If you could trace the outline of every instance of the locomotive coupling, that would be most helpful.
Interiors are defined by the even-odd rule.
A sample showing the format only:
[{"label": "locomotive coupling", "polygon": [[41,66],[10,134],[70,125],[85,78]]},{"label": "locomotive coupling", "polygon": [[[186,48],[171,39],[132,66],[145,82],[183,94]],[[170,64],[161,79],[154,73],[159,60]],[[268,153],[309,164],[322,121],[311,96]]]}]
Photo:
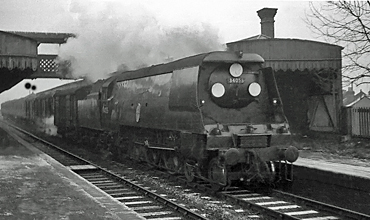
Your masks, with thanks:
[{"label": "locomotive coupling", "polygon": [[274,147],[271,147],[263,149],[256,149],[255,151],[259,157],[263,159],[265,161],[278,161],[285,160],[291,163],[295,162],[298,158],[299,156],[299,152],[297,148],[293,146],[290,146],[286,148],[281,148],[276,146],[272,146]]},{"label": "locomotive coupling", "polygon": [[275,146],[270,147],[261,149],[254,149],[254,152],[264,161],[278,161],[285,160],[291,163],[295,162],[298,158],[299,156],[299,152],[297,148],[293,146],[290,146],[286,148],[282,148]]},{"label": "locomotive coupling", "polygon": [[263,161],[276,161],[285,160],[291,163],[295,162],[299,156],[299,152],[297,148],[293,146],[290,146],[286,148],[281,148],[274,146],[273,147],[263,148],[252,148],[248,149],[238,148],[231,148],[226,151],[222,156],[225,161],[225,165],[230,165],[232,166],[238,163],[248,161],[248,155],[252,154],[259,157]]}]

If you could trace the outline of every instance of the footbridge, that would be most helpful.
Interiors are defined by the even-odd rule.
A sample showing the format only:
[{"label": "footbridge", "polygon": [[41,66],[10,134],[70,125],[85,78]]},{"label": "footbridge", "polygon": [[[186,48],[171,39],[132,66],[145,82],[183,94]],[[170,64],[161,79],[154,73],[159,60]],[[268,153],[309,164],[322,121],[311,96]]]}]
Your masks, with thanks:
[{"label": "footbridge", "polygon": [[60,65],[56,63],[56,59],[57,55],[38,54],[38,48],[40,44],[58,44],[60,45],[64,43],[71,37],[75,37],[75,35],[70,33],[52,33],[30,32],[2,31],[0,29],[0,93],[9,89],[24,79],[49,78],[72,79],[68,71],[68,64]]}]

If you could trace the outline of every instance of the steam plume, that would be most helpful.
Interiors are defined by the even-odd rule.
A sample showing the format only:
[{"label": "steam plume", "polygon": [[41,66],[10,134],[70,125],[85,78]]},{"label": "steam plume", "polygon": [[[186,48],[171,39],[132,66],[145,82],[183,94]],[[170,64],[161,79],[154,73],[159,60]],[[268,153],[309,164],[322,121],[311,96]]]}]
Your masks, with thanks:
[{"label": "steam plume", "polygon": [[70,38],[67,43],[61,46],[59,55],[59,59],[64,60],[71,60],[71,66],[74,76],[86,76],[92,80],[96,80],[102,78],[106,78],[107,74],[115,71],[119,69],[129,70],[165,62],[187,56],[210,51],[223,49],[218,36],[217,30],[209,25],[205,24],[196,24],[193,26],[184,26],[172,28],[166,28],[160,25],[155,16],[141,7],[131,5],[127,6],[120,2],[101,2],[98,8],[93,8],[91,5],[76,1],[71,3],[71,11],[76,14],[77,27],[75,31],[77,38]]},{"label": "steam plume", "polygon": [[54,125],[54,116],[52,116],[48,118],[43,118],[41,124],[39,124],[39,129],[43,132],[51,136],[56,136],[58,128]]}]

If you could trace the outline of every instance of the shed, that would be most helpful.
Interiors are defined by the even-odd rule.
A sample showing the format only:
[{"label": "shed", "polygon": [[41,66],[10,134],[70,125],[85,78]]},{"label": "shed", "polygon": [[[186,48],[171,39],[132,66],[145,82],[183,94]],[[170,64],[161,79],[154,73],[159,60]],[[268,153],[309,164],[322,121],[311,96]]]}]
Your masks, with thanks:
[{"label": "shed", "polygon": [[344,110],[343,113],[344,117],[343,121],[347,123],[343,123],[346,125],[345,130],[346,133],[352,136],[369,137],[370,137],[370,100],[369,96],[363,95],[352,102],[344,106]]}]

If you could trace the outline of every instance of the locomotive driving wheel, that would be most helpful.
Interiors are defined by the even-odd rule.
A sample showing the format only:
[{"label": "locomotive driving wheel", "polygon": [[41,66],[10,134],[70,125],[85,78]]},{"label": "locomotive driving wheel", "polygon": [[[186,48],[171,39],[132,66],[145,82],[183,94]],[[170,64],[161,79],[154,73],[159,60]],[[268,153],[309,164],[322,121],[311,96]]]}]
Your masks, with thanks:
[{"label": "locomotive driving wheel", "polygon": [[218,190],[226,186],[228,182],[227,175],[227,170],[225,165],[219,162],[219,158],[214,158],[210,161],[208,171],[208,178],[210,179],[212,187],[214,190]]},{"label": "locomotive driving wheel", "polygon": [[163,154],[163,158],[165,168],[167,169],[170,174],[175,174],[179,172],[181,168],[181,163],[179,157],[177,155],[173,155],[170,153],[167,153]]},{"label": "locomotive driving wheel", "polygon": [[159,156],[158,152],[157,152],[153,150],[148,149],[147,152],[147,161],[150,165],[154,166],[158,166],[159,160]]},{"label": "locomotive driving wheel", "polygon": [[128,149],[128,154],[131,159],[138,161],[140,161],[140,156],[141,154],[140,149],[139,147],[134,145],[135,144],[129,144]]},{"label": "locomotive driving wheel", "polygon": [[275,165],[273,161],[268,161],[270,162],[266,162],[267,177],[268,183],[273,183],[275,180],[276,176],[276,172]]},{"label": "locomotive driving wheel", "polygon": [[254,154],[253,155],[251,162],[245,171],[246,175],[246,182],[257,182],[267,184],[272,184],[274,181],[276,177],[276,172],[274,162],[270,161],[264,161],[262,160]]},{"label": "locomotive driving wheel", "polygon": [[195,167],[192,165],[186,162],[185,162],[184,166],[184,170],[185,176],[188,182],[193,182],[195,179]]},{"label": "locomotive driving wheel", "polygon": [[134,157],[134,152],[133,154],[134,150],[133,146],[132,146],[129,144],[128,143],[125,147],[127,150],[127,156],[131,159],[135,158]]}]

